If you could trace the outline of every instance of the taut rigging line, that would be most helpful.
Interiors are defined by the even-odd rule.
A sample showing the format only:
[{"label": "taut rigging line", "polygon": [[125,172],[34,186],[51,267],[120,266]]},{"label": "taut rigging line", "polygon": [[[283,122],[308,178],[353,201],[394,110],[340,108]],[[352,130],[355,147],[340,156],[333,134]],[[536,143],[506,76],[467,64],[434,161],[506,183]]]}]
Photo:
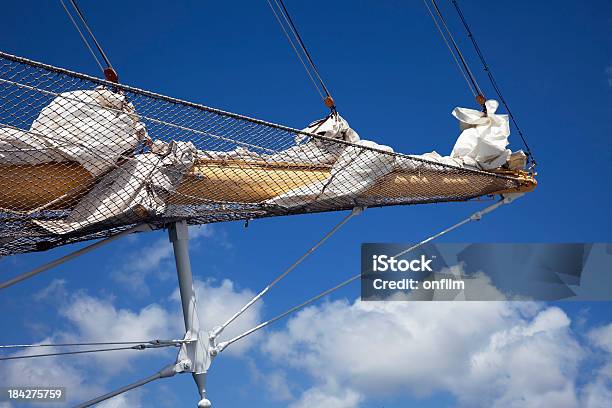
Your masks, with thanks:
[{"label": "taut rigging line", "polygon": [[118,76],[113,66],[110,61],[86,20],[84,15],[77,4],[76,0],[69,0],[81,22],[89,34],[96,48],[106,65],[106,68],[103,67],[88,41],[63,0],[59,0],[64,9],[75,28],[76,29],[85,45],[91,53],[97,64],[103,72],[106,80],[111,82],[118,83]]},{"label": "taut rigging line", "polygon": [[322,78],[311,55],[306,46],[283,1],[284,0],[266,0],[282,30],[298,58],[302,64],[319,95],[323,99],[325,104],[332,112],[336,112],[336,108],[335,103],[328,88]]}]

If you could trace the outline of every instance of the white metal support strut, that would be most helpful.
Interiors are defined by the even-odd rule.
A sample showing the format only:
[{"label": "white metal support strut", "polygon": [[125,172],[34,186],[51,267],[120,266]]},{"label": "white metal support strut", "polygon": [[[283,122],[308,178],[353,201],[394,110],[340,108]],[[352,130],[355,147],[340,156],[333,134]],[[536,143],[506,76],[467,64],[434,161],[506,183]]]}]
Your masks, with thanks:
[{"label": "white metal support strut", "polygon": [[169,228],[169,238],[173,245],[185,327],[185,338],[188,342],[182,344],[177,359],[177,364],[186,372],[191,372],[196,383],[201,398],[198,404],[199,408],[211,408],[211,403],[206,397],[205,385],[207,372],[211,362],[211,357],[209,353],[208,334],[201,331],[191,269],[188,244],[188,227],[186,221],[179,221],[171,224]]},{"label": "white metal support strut", "polygon": [[77,406],[77,408],[83,408],[91,406],[158,379],[170,377],[178,373],[191,372],[200,394],[200,400],[197,408],[211,408],[211,403],[206,397],[205,385],[207,372],[210,366],[212,356],[209,352],[210,348],[209,344],[208,333],[201,330],[197,309],[197,305],[190,262],[188,242],[188,227],[186,221],[178,221],[171,224],[168,229],[169,238],[173,245],[185,327],[186,331],[175,363],[168,366],[148,377]]}]

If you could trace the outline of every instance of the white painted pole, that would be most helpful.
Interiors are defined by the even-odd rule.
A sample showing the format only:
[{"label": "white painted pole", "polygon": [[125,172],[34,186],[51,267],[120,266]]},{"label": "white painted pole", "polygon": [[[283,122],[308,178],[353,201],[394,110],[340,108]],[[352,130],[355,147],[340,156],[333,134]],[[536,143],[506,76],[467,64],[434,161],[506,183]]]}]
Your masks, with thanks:
[{"label": "white painted pole", "polygon": [[206,397],[205,384],[207,370],[210,364],[210,357],[208,349],[208,336],[200,334],[200,324],[197,311],[197,305],[190,262],[188,242],[188,227],[186,221],[179,221],[171,224],[169,228],[169,238],[173,245],[185,327],[186,331],[186,339],[195,340],[182,346],[179,355],[179,359],[186,359],[190,361],[189,368],[195,381],[201,398],[198,404],[199,408],[211,408],[211,403]]}]

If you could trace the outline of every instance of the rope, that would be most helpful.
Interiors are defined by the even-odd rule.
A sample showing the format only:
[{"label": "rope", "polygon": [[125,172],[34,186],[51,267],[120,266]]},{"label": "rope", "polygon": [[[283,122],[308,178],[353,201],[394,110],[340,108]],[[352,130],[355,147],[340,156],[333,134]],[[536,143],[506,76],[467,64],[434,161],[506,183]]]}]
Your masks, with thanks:
[{"label": "rope", "polygon": [[285,5],[283,0],[278,0],[290,25],[291,28],[299,42],[299,43],[307,58],[321,85],[325,92],[326,96],[330,97],[331,96],[329,91],[321,77],[315,64],[300,35]]},{"label": "rope", "polygon": [[519,126],[506,101],[502,94],[500,89],[493,75],[477,42],[471,30],[457,1],[455,0],[451,0],[464,26],[476,52],[483,66],[484,71],[486,72],[491,84],[501,103],[502,102],[518,133],[521,138],[526,150],[527,156],[534,166],[537,164],[534,158],[530,148],[522,131]]},{"label": "rope", "polygon": [[[281,27],[284,33],[310,78],[318,93],[332,112],[336,112],[335,103],[328,88],[322,78],[311,55],[306,46],[287,8],[282,0],[273,0],[274,6],[272,4],[271,0],[267,1],[277,21]],[[308,63],[308,67],[302,56],[295,45],[294,41],[289,34],[278,14],[281,14],[294,38],[302,51],[304,56]],[[312,74],[313,72],[317,80],[316,82]]]},{"label": "rope", "polygon": [[165,347],[176,346],[177,344],[174,343],[170,344],[140,344],[132,346],[118,347],[98,349],[72,351],[52,353],[47,353],[30,355],[12,356],[4,357],[0,357],[0,361],[14,360],[21,359],[56,356],[69,355],[104,352],[112,351],[131,350],[143,350],[151,348],[160,348]]},{"label": "rope", "polygon": [[335,233],[353,217],[361,213],[363,209],[361,208],[356,208],[327,233],[313,246],[300,257],[293,264],[277,277],[255,296],[237,312],[224,323],[213,330],[212,336],[213,338],[217,336],[231,323],[242,314],[262,297],[274,286],[291,272]]},{"label": "rope", "polygon": [[87,30],[91,37],[98,51],[101,55],[105,62],[108,67],[114,69],[109,59],[105,53],[93,32],[90,28],[83,14],[77,4],[76,0],[69,0],[76,11],[81,21]]},{"label": "rope", "polygon": [[32,344],[20,344],[4,345],[0,345],[0,349],[25,348],[50,347],[59,347],[82,346],[90,346],[113,345],[126,345],[149,344],[157,345],[158,344],[164,344],[173,345],[187,343],[191,340],[151,340],[149,341],[126,341],[104,342],[94,342],[76,343]]},{"label": "rope", "polygon": [[470,69],[468,64],[463,55],[450,30],[447,25],[443,15],[437,4],[436,0],[430,0],[439,18],[451,41],[451,43],[465,70],[473,87],[477,91],[479,96],[484,96],[484,94],[479,86],[475,77]]},{"label": "rope", "polygon": [[91,47],[89,43],[85,37],[82,31],[73,17],[63,0],[59,0],[65,11],[72,23],[75,28],[79,34],[83,42],[89,51],[99,67],[101,71],[104,71],[104,68],[100,62],[97,56]]},{"label": "rope", "polygon": [[[342,282],[331,288],[326,290],[278,315],[269,320],[262,323],[227,341],[218,344],[216,352],[221,352],[231,344],[297,311],[329,294],[346,286],[361,277],[361,273]],[[502,199],[482,210],[476,212],[467,218],[440,232],[435,234],[415,245],[395,255],[394,258],[401,256],[418,248],[437,238],[450,232],[472,221],[479,221],[485,215],[493,211],[503,205],[511,203],[521,195],[503,197]]]},{"label": "rope", "polygon": [[456,54],[453,51],[446,36],[443,31],[433,13],[427,1],[428,0],[422,0],[427,9],[437,29],[448,49],[456,64],[471,92],[474,97],[476,97],[477,93],[469,79],[461,64],[457,58]]},{"label": "rope", "polygon": [[325,96],[321,91],[310,71],[307,66],[289,34],[273,6],[270,0],[267,1],[274,15],[282,30],[290,44],[307,73],[312,83],[320,97],[324,100]]}]

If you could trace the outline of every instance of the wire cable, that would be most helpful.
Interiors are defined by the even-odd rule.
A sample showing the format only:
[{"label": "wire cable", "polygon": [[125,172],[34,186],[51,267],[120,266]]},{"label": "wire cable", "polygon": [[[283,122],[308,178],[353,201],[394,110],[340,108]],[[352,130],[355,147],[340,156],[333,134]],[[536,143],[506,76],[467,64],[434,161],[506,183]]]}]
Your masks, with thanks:
[{"label": "wire cable", "polygon": [[437,3],[436,0],[430,0],[440,20],[450,39],[454,49],[462,64],[472,84],[478,93],[478,95],[485,96],[470,68],[453,36]]},{"label": "wire cable", "polygon": [[534,166],[537,164],[524,135],[521,129],[518,125],[517,121],[505,99],[503,96],[501,91],[483,54],[459,5],[457,0],[451,0],[464,26],[476,52],[483,66],[484,71],[486,72],[490,82],[500,101],[504,106],[516,129],[525,147],[527,155],[532,162]]},{"label": "wire cable", "polygon": [[282,7],[284,14],[290,25],[290,26],[307,58],[321,85],[325,92],[326,96],[330,97],[331,95],[328,89],[320,75],[317,68],[298,31],[285,5],[283,0],[274,0],[279,2]]},{"label": "wire cable", "polygon": [[286,316],[299,310],[310,304],[335,291],[347,285],[360,278],[362,274],[358,274],[335,286],[322,292],[300,304],[282,313],[267,321],[262,323],[243,333],[225,342],[219,344],[219,351],[223,351],[227,346],[281,319]]},{"label": "wire cable", "polygon": [[152,375],[108,393],[78,405],[74,408],[86,408],[92,406],[126,392],[133,389],[141,386],[158,379],[171,377],[175,375],[177,371],[174,365],[169,365],[158,372]]},{"label": "wire cable", "polygon": [[126,341],[104,342],[94,342],[74,343],[70,343],[26,344],[22,344],[0,345],[0,349],[25,348],[50,347],[60,347],[83,346],[91,346],[114,345],[126,345],[149,344],[170,344],[174,345],[178,344],[187,343],[191,340],[159,340],[155,340],[143,341]]},{"label": "wire cable", "polygon": [[279,275],[270,283],[224,323],[213,330],[213,338],[217,336],[231,323],[242,314],[262,297],[274,286],[291,272],[310,255],[331,237],[336,232],[352,218],[360,213],[364,210],[358,206],[350,212],[346,217],[337,224],[314,245],[299,258],[288,268],[284,272]]},{"label": "wire cable", "polygon": [[[297,311],[329,294],[353,282],[361,277],[361,273],[342,282],[331,288],[326,290],[278,315],[267,321],[263,322],[258,325],[227,341],[218,344],[216,352],[221,352],[231,344]],[[491,205],[481,210],[474,213],[463,220],[439,232],[395,255],[394,258],[401,256],[418,248],[437,238],[450,232],[472,221],[478,221],[484,216],[504,205],[511,203],[523,194],[513,196],[511,195],[506,197],[502,196],[502,199]]]},{"label": "wire cable", "polygon": [[294,43],[293,40],[278,15],[277,11],[272,4],[270,0],[267,1],[274,15],[282,30],[290,44],[307,73],[312,83],[320,97],[324,99],[325,97],[309,69],[306,63],[303,59],[298,49]]},{"label": "wire cable", "polygon": [[422,0],[429,13],[436,27],[448,49],[456,64],[471,92],[474,97],[476,97],[477,93],[463,68],[456,55],[453,51],[449,42],[428,3],[428,0]]},{"label": "wire cable", "polygon": [[173,346],[177,346],[177,344],[140,344],[132,346],[118,347],[98,349],[82,350],[69,351],[65,352],[48,353],[29,355],[10,356],[6,356],[0,357],[0,361],[34,358],[55,356],[72,355],[91,353],[107,352],[111,351],[134,350],[143,350],[153,348],[160,348]]},{"label": "wire cable", "polygon": [[88,24],[76,1],[77,0],[69,0],[76,11],[81,21],[87,30],[91,37],[96,47],[107,65],[107,67],[114,68],[106,54]]},{"label": "wire cable", "polygon": [[278,23],[283,31],[295,53],[302,64],[315,88],[320,97],[324,100],[325,104],[332,112],[336,111],[335,103],[328,88],[319,72],[317,67],[300,34],[287,8],[282,0],[267,0],[268,3]]},{"label": "wire cable", "polygon": [[101,71],[104,71],[104,68],[100,62],[97,56],[91,47],[85,36],[70,12],[63,0],[59,0],[65,11],[81,38],[83,42],[87,48],[90,52]]}]

